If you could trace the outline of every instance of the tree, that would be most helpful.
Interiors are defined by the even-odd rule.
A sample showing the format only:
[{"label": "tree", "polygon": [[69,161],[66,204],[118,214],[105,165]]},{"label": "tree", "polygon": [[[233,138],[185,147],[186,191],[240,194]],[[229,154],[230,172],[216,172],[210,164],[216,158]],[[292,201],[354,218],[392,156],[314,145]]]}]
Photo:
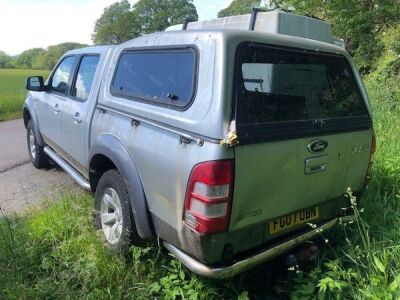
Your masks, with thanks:
[{"label": "tree", "polygon": [[223,17],[235,15],[246,14],[250,13],[252,8],[255,7],[261,7],[261,5],[262,1],[258,0],[233,0],[231,4],[226,8],[218,12],[218,17]]},{"label": "tree", "polygon": [[279,7],[286,8],[294,8],[297,13],[303,14],[307,13],[325,19],[332,23],[335,35],[344,38],[347,43],[347,50],[354,55],[356,62],[363,73],[366,73],[375,67],[375,61],[382,53],[384,47],[381,41],[380,36],[387,30],[398,23],[400,18],[400,0],[314,0],[310,1],[298,0],[273,0],[272,2]]},{"label": "tree", "polygon": [[164,30],[168,27],[172,25],[183,23],[186,18],[191,21],[198,21],[198,16],[195,5],[194,5],[192,0],[140,0],[133,6],[133,13],[138,29],[138,33],[141,35]]},{"label": "tree", "polygon": [[87,45],[83,44],[68,42],[67,43],[57,44],[59,45],[49,46],[46,50],[46,51],[41,54],[36,58],[35,65],[34,67],[37,69],[46,69],[51,70],[55,65],[62,55],[71,50],[84,47],[87,47]]},{"label": "tree", "polygon": [[2,51],[0,51],[0,68],[11,68],[12,66],[12,58],[4,52]]},{"label": "tree", "polygon": [[132,8],[127,0],[123,0],[105,8],[103,13],[96,22],[92,39],[95,44],[119,44],[138,36],[149,33],[158,31],[162,31],[169,26],[183,22],[185,18],[194,21],[198,19],[196,8],[191,0],[139,0]]},{"label": "tree", "polygon": [[126,0],[115,3],[110,6],[105,8],[100,18],[96,21],[94,31],[92,35],[92,39],[95,44],[119,44],[129,39],[135,35],[135,21],[132,15],[130,3]]},{"label": "tree", "polygon": [[32,69],[36,69],[36,61],[38,57],[39,56],[44,54],[45,50],[41,48],[35,48],[27,50],[26,50],[16,57],[15,62],[15,66],[18,68]]}]

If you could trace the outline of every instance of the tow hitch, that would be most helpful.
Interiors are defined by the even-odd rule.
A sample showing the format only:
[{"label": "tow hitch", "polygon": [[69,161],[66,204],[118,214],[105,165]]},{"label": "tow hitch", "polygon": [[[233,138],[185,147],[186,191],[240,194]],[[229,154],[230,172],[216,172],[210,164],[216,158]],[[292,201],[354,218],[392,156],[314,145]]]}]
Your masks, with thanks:
[{"label": "tow hitch", "polygon": [[289,269],[290,268],[296,267],[304,265],[309,262],[313,261],[316,257],[318,253],[319,249],[316,245],[312,244],[312,245],[290,254],[286,256],[285,262]]}]

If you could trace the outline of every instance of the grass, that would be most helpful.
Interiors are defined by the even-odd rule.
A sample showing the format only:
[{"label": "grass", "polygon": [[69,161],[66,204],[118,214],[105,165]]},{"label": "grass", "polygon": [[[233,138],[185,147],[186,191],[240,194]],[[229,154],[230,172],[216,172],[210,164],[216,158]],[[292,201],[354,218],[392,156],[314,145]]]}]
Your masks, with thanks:
[{"label": "grass", "polygon": [[302,269],[287,270],[279,259],[229,280],[219,281],[208,280],[187,272],[181,264],[156,245],[143,249],[132,247],[130,260],[109,255],[102,246],[92,224],[93,197],[89,195],[77,198],[67,195],[59,202],[47,202],[45,209],[33,210],[22,216],[7,216],[0,219],[0,299],[40,299],[44,298],[81,299],[156,299],[248,299],[274,299],[281,298],[304,299],[400,299],[400,124],[399,85],[396,79],[382,83],[372,76],[365,80],[372,100],[377,141],[377,150],[374,160],[373,176],[366,193],[362,199],[356,199],[349,193],[357,219],[354,223],[341,224],[338,229],[322,234],[320,253],[315,261]]},{"label": "grass", "polygon": [[58,299],[146,299],[158,297],[166,299],[173,299],[182,297],[192,299],[207,299],[214,298],[221,293],[228,296],[236,295],[233,289],[212,287],[209,282],[185,271],[180,263],[168,255],[160,248],[156,246],[145,248],[132,248],[130,263],[121,257],[112,256],[105,249],[93,229],[92,220],[92,195],[88,195],[81,197],[65,196],[58,202],[47,202],[44,209],[30,211],[27,216],[6,216],[0,219],[0,293],[0,299],[41,299],[45,298]]},{"label": "grass", "polygon": [[22,117],[22,109],[23,103],[25,99],[26,93],[25,87],[26,77],[31,76],[38,75],[47,78],[49,71],[28,70],[24,69],[0,69],[0,121],[10,120]]}]

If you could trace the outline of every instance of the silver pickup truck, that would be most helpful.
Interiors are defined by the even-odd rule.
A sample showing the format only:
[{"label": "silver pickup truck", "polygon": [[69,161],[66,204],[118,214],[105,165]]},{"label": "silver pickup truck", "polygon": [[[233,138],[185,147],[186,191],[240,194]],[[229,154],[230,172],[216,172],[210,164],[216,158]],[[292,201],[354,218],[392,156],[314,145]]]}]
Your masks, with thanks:
[{"label": "silver pickup truck", "polygon": [[[351,218],[350,202],[344,195],[349,186],[355,193],[362,193],[368,179],[375,142],[370,106],[362,81],[346,51],[332,43],[318,20],[276,12],[258,15],[254,14],[213,22],[183,24],[183,30],[172,30],[146,35],[116,46],[91,47],[68,52],[60,60],[45,83],[42,77],[30,77],[27,81],[28,94],[24,106],[24,117],[29,152],[33,165],[38,168],[46,167],[51,160],[58,164],[84,188],[95,192],[96,227],[102,232],[106,246],[116,253],[125,253],[131,244],[139,245],[146,240],[160,239],[165,247],[191,270],[201,275],[216,278],[230,277],[285,252],[318,235],[319,231],[332,227],[340,217]],[[274,16],[279,20],[274,30],[270,25]],[[300,25],[288,27],[292,19]],[[239,27],[249,23],[251,29]]]}]

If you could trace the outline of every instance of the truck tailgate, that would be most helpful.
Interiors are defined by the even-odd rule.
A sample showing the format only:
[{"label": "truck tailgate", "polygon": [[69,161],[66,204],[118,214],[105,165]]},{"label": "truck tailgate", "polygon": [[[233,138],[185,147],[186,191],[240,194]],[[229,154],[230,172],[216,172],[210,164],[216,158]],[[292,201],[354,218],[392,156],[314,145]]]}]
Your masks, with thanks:
[{"label": "truck tailgate", "polygon": [[[265,222],[287,214],[296,212],[306,208],[318,208],[318,205],[328,200],[342,196],[348,187],[355,191],[362,190],[369,162],[370,156],[372,130],[338,134],[315,138],[301,138],[292,140],[237,146],[235,150],[235,186],[230,226],[230,231],[259,222]],[[315,140],[322,140],[327,142],[327,149],[318,153],[311,153],[308,149],[308,145]]]},{"label": "truck tailgate", "polygon": [[235,100],[235,122],[239,144],[235,146],[235,182],[230,224],[230,230],[234,230],[261,222],[265,222],[267,236],[289,231],[309,222],[333,217],[338,211],[328,211],[323,204],[330,200],[340,199],[348,187],[355,191],[360,191],[363,187],[371,156],[372,138],[374,134],[366,96],[362,91],[362,86],[355,75],[356,71],[349,62],[348,58],[341,54],[297,49],[246,42],[239,44],[236,55]]}]

